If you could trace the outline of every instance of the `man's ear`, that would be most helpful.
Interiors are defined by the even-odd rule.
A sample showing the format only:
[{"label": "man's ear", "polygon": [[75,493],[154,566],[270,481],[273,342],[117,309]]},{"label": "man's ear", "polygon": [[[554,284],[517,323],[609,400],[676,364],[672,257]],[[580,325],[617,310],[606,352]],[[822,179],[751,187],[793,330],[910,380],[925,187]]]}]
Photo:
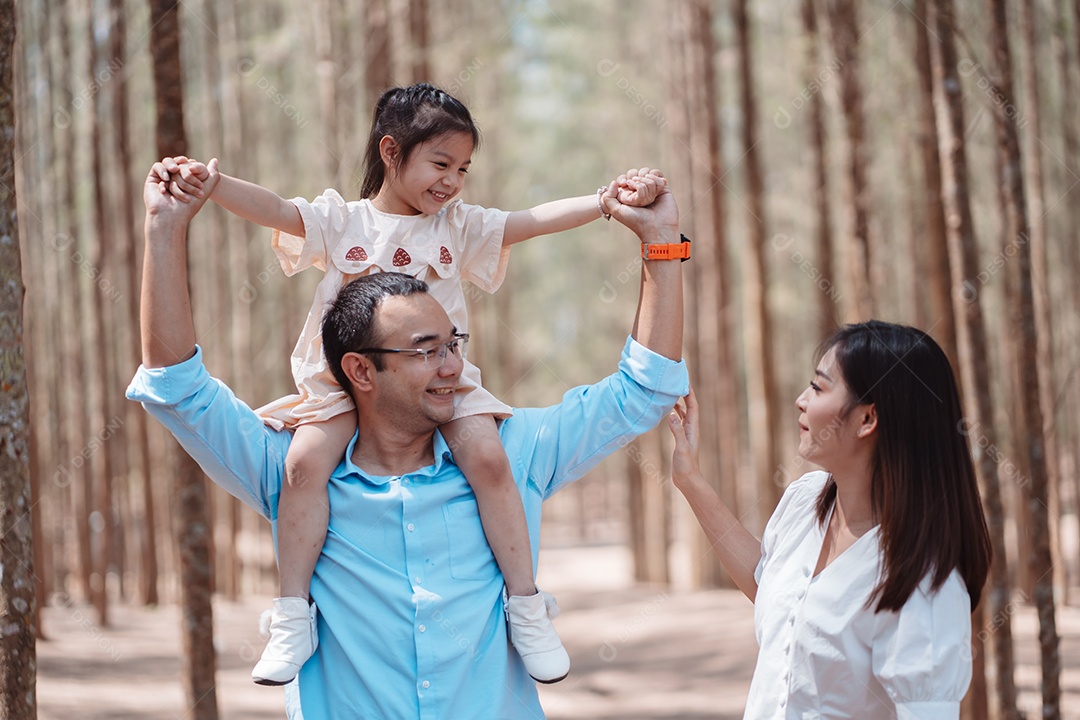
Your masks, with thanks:
[{"label": "man's ear", "polygon": [[359,354],[350,352],[343,356],[341,362],[343,372],[352,384],[354,392],[370,392],[374,385],[374,375],[376,371],[370,358]]},{"label": "man's ear", "polygon": [[873,403],[867,405],[859,406],[856,410],[859,414],[859,423],[856,434],[857,438],[865,438],[869,437],[875,433],[877,428],[877,422],[876,407]]},{"label": "man's ear", "polygon": [[400,148],[395,139],[389,135],[384,135],[379,142],[379,148],[380,156],[385,167],[389,169],[396,168],[399,160]]}]

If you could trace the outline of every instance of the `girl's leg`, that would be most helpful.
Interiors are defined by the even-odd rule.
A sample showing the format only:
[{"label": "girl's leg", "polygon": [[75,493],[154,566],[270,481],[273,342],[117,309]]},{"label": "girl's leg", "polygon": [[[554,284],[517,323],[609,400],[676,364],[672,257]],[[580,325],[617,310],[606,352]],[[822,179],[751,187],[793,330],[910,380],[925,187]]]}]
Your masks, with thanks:
[{"label": "girl's leg", "polygon": [[493,417],[488,414],[455,419],[440,428],[458,466],[466,477],[476,496],[481,522],[489,544],[503,574],[508,596],[507,604],[511,639],[531,676],[541,682],[555,682],[564,678],[569,670],[569,658],[551,622],[557,609],[549,611],[548,604],[554,605],[554,598],[538,591],[535,585],[530,541],[522,501]]},{"label": "girl's leg", "polygon": [[286,457],[286,480],[282,487],[278,511],[278,553],[280,597],[275,600],[271,616],[270,639],[251,675],[257,684],[278,685],[290,682],[316,648],[315,612],[309,601],[309,589],[314,569],[324,543],[329,519],[327,486],[330,476],[341,460],[356,428],[356,416],[352,413],[344,413],[324,422],[302,425],[297,428]]}]

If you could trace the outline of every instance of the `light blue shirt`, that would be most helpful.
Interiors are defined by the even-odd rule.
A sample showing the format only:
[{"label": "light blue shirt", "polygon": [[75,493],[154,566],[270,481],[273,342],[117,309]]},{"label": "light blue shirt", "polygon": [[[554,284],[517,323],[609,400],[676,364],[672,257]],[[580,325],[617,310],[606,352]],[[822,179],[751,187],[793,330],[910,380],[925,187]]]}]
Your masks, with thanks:
[{"label": "light blue shirt", "polygon": [[[544,718],[534,683],[508,642],[502,602],[503,579],[483,532],[474,495],[439,433],[435,432],[433,465],[402,476],[369,477],[350,461],[356,436],[329,482],[330,519],[326,540],[314,574],[310,592],[319,610],[319,648],[298,676],[300,702],[307,720],[355,718],[439,720]],[[501,436],[524,504],[536,566],[543,501],[640,434],[654,427],[689,388],[685,363],[668,360],[628,338],[617,372],[598,383],[569,390],[557,406],[520,410],[501,424]],[[168,368],[140,368],[126,393],[166,426],[213,481],[271,521],[276,536],[278,501],[291,433],[271,430],[223,384],[207,374],[199,348],[191,359]]]}]

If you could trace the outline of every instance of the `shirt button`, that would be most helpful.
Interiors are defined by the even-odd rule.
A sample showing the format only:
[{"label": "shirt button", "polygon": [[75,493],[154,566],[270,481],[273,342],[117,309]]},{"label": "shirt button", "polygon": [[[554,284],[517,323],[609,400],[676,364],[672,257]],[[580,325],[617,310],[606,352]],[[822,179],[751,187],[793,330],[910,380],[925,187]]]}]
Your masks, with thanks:
[{"label": "shirt button", "polygon": [[421,623],[418,627],[419,632],[422,633],[426,632],[426,625],[422,624]]},{"label": "shirt button", "polygon": [[430,682],[426,680],[421,683],[421,686],[425,689],[429,688],[430,686]]},{"label": "shirt button", "polygon": [[[797,594],[797,599],[801,599],[803,598],[805,594],[805,590],[804,589],[800,589]],[[411,525],[410,527],[410,531],[412,529]]]},{"label": "shirt button", "polygon": [[414,531],[415,527],[416,526],[412,523],[409,523],[407,526],[407,530],[411,532]]},{"label": "shirt button", "polygon": [[789,617],[789,625],[794,625],[795,621],[795,617],[794,614]]},{"label": "shirt button", "polygon": [[805,577],[809,577],[811,572],[811,571],[809,567],[804,567],[803,569],[803,573]]},{"label": "shirt button", "polygon": [[780,699],[780,706],[782,707],[786,705],[786,697]]},{"label": "shirt button", "polygon": [[[422,584],[421,583],[421,579],[419,577],[415,577],[414,579],[414,583],[418,585]],[[792,618],[792,623],[794,622],[794,618]]]}]

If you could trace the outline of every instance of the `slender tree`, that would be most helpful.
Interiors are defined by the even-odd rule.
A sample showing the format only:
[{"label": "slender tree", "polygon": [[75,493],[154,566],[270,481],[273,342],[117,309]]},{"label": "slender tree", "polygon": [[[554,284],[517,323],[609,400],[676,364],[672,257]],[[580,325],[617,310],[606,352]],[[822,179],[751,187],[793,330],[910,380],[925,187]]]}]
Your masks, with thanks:
[{"label": "slender tree", "polygon": [[388,0],[369,0],[364,6],[364,14],[365,36],[367,40],[364,53],[365,83],[367,94],[368,107],[373,108],[382,92],[391,86],[392,68],[390,21],[390,11]]},{"label": "slender tree", "polygon": [[0,636],[0,710],[6,719],[19,720],[36,718],[36,699],[35,590],[30,512],[31,502],[29,470],[29,411],[22,343],[24,286],[22,281],[15,181],[15,103],[13,74],[16,26],[16,8],[13,0],[1,0],[0,5],[0,539],[0,616],[4,629]]},{"label": "slender tree", "polygon": [[[1021,350],[1019,368],[1038,368],[1038,343],[1032,273],[1032,255],[1021,151],[1017,126],[1012,64],[1004,0],[988,0],[987,8],[991,19],[990,44],[994,61],[993,95],[1000,101],[994,104],[998,147],[1004,166],[1008,235],[1015,248],[1015,257],[1007,270],[1015,276],[1018,297],[1012,312],[1011,325]],[[1042,717],[1046,720],[1057,720],[1060,716],[1060,669],[1059,639],[1056,626],[1050,541],[1047,512],[1049,476],[1045,444],[1043,413],[1040,403],[1039,372],[1021,372],[1020,413],[1017,424],[1023,437],[1022,450],[1027,456],[1031,476],[1026,486],[1031,544],[1028,562],[1035,578],[1034,599],[1039,618],[1042,677]]]},{"label": "slender tree", "polygon": [[431,73],[429,59],[429,46],[430,42],[429,23],[429,0],[409,0],[409,47],[411,59],[411,76],[413,82],[431,81]]},{"label": "slender tree", "polygon": [[853,0],[825,0],[840,82],[841,107],[844,118],[847,143],[847,169],[850,198],[850,230],[848,234],[849,277],[854,294],[846,313],[849,320],[866,320],[875,314],[872,273],[873,258],[870,237],[870,219],[871,199],[867,174],[867,161],[868,147],[865,136],[865,121],[860,77],[858,20],[857,5]]},{"label": "slender tree", "polygon": [[[809,117],[809,133],[815,214],[815,244],[817,264],[823,278],[835,286],[832,228],[828,191],[827,132],[824,117],[824,105],[821,92],[814,92],[807,102]],[[804,78],[806,87],[812,87],[817,81],[821,58],[817,13],[814,0],[803,0],[801,9],[805,41],[804,58]],[[829,336],[838,325],[838,308],[831,293],[821,292],[816,294],[818,302],[818,335],[823,338]]]},{"label": "slender tree", "polygon": [[952,281],[945,223],[938,135],[935,119],[930,51],[930,32],[926,21],[926,0],[915,0],[912,8],[915,39],[915,56],[920,92],[918,124],[918,142],[924,180],[922,202],[925,225],[917,251],[926,258],[929,311],[928,329],[946,353],[953,367],[959,367],[958,360],[956,332],[952,303]]},{"label": "slender tree", "polygon": [[[213,620],[211,600],[212,571],[209,544],[210,527],[206,506],[205,480],[195,461],[176,445],[172,445],[171,460],[176,540],[180,550],[180,574],[183,652],[181,677],[189,710],[196,720],[215,720],[218,716],[216,693],[216,655],[213,644]],[[174,0],[150,0],[151,45],[153,58],[157,153],[159,157],[182,155],[187,151],[183,106],[178,5]]]},{"label": "slender tree", "polygon": [[783,490],[776,477],[781,468],[778,421],[779,403],[775,373],[776,365],[772,337],[772,314],[769,307],[769,277],[765,218],[764,183],[757,138],[757,117],[753,75],[752,34],[747,8],[748,0],[735,0],[733,8],[739,59],[739,93],[743,114],[741,133],[742,162],[746,172],[747,202],[748,254],[744,283],[747,311],[745,361],[749,398],[749,424],[754,473],[762,501],[759,506],[762,523],[766,521],[779,501]]}]

